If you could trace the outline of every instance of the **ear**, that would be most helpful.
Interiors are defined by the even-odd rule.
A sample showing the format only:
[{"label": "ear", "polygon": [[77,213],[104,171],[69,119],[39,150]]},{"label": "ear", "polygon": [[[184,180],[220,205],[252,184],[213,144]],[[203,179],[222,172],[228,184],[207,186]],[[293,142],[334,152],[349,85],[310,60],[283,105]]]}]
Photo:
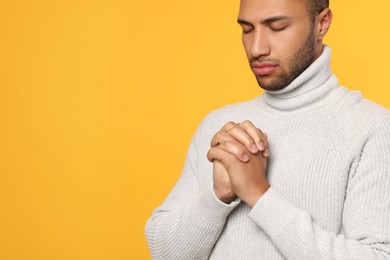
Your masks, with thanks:
[{"label": "ear", "polygon": [[333,16],[332,12],[329,8],[325,8],[317,17],[316,22],[316,26],[317,40],[322,40],[325,36],[327,33],[332,21]]}]

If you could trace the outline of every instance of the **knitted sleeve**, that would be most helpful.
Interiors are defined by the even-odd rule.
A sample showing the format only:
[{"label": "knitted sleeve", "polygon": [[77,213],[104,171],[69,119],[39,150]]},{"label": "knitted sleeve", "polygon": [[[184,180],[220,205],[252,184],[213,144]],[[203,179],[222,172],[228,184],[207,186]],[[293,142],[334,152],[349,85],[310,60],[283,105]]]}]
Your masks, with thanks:
[{"label": "knitted sleeve", "polygon": [[286,258],[290,260],[334,259],[343,260],[359,259],[363,260],[378,259],[390,259],[390,125],[386,117],[386,124],[369,136],[363,147],[354,172],[350,173],[344,207],[341,235],[328,232],[314,222],[309,212],[300,209],[296,207],[274,188],[270,188],[251,210],[249,217],[263,229]]},{"label": "knitted sleeve", "polygon": [[204,188],[200,187],[198,179],[199,176],[197,164],[197,140],[199,140],[199,129],[190,145],[185,164],[182,174],[175,186],[161,206],[155,210],[147,222],[146,227],[146,235],[149,248],[153,259],[198,259],[208,259],[213,247],[221,233],[227,217],[232,210],[238,205],[239,201],[237,200],[228,205],[220,202],[213,192],[212,183]]}]

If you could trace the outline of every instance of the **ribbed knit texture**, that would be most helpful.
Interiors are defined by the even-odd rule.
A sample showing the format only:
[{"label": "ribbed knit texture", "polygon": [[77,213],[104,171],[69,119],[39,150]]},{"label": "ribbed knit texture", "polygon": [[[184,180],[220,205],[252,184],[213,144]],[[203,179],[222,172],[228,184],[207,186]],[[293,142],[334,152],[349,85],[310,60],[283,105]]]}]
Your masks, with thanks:
[{"label": "ribbed knit texture", "polygon": [[[288,86],[280,91],[268,92],[250,101],[224,107],[209,114],[203,121],[192,140],[181,177],[162,205],[154,211],[146,226],[146,236],[153,259],[215,259],[219,260],[284,259],[308,260],[327,259],[390,259],[390,114],[388,110],[362,98],[361,94],[339,86],[337,79],[330,71],[331,50],[325,45],[322,55],[305,71]],[[238,199],[228,205],[219,201],[212,191],[212,165],[206,158],[211,138],[228,121],[241,122],[248,119],[269,135],[270,153],[267,174],[271,187],[260,199],[252,209]]]}]

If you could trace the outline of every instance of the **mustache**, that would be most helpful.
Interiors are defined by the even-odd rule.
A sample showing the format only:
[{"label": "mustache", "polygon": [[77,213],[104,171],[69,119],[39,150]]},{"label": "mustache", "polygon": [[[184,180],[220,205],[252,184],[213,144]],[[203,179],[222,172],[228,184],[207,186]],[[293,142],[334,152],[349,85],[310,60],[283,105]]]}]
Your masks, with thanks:
[{"label": "mustache", "polygon": [[257,63],[268,62],[273,63],[277,65],[280,65],[280,61],[277,59],[270,58],[264,57],[251,57],[249,61],[250,64],[253,65],[253,63]]}]

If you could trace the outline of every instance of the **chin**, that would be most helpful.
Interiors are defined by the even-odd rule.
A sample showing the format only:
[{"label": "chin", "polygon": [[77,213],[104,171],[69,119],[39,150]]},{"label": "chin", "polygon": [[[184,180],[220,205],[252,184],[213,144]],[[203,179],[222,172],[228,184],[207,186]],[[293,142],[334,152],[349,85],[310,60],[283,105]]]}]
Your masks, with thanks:
[{"label": "chin", "polygon": [[288,86],[289,85],[281,82],[278,82],[278,80],[274,80],[269,82],[265,82],[262,80],[260,80],[256,77],[258,84],[263,90],[270,91],[276,91],[281,90]]}]

